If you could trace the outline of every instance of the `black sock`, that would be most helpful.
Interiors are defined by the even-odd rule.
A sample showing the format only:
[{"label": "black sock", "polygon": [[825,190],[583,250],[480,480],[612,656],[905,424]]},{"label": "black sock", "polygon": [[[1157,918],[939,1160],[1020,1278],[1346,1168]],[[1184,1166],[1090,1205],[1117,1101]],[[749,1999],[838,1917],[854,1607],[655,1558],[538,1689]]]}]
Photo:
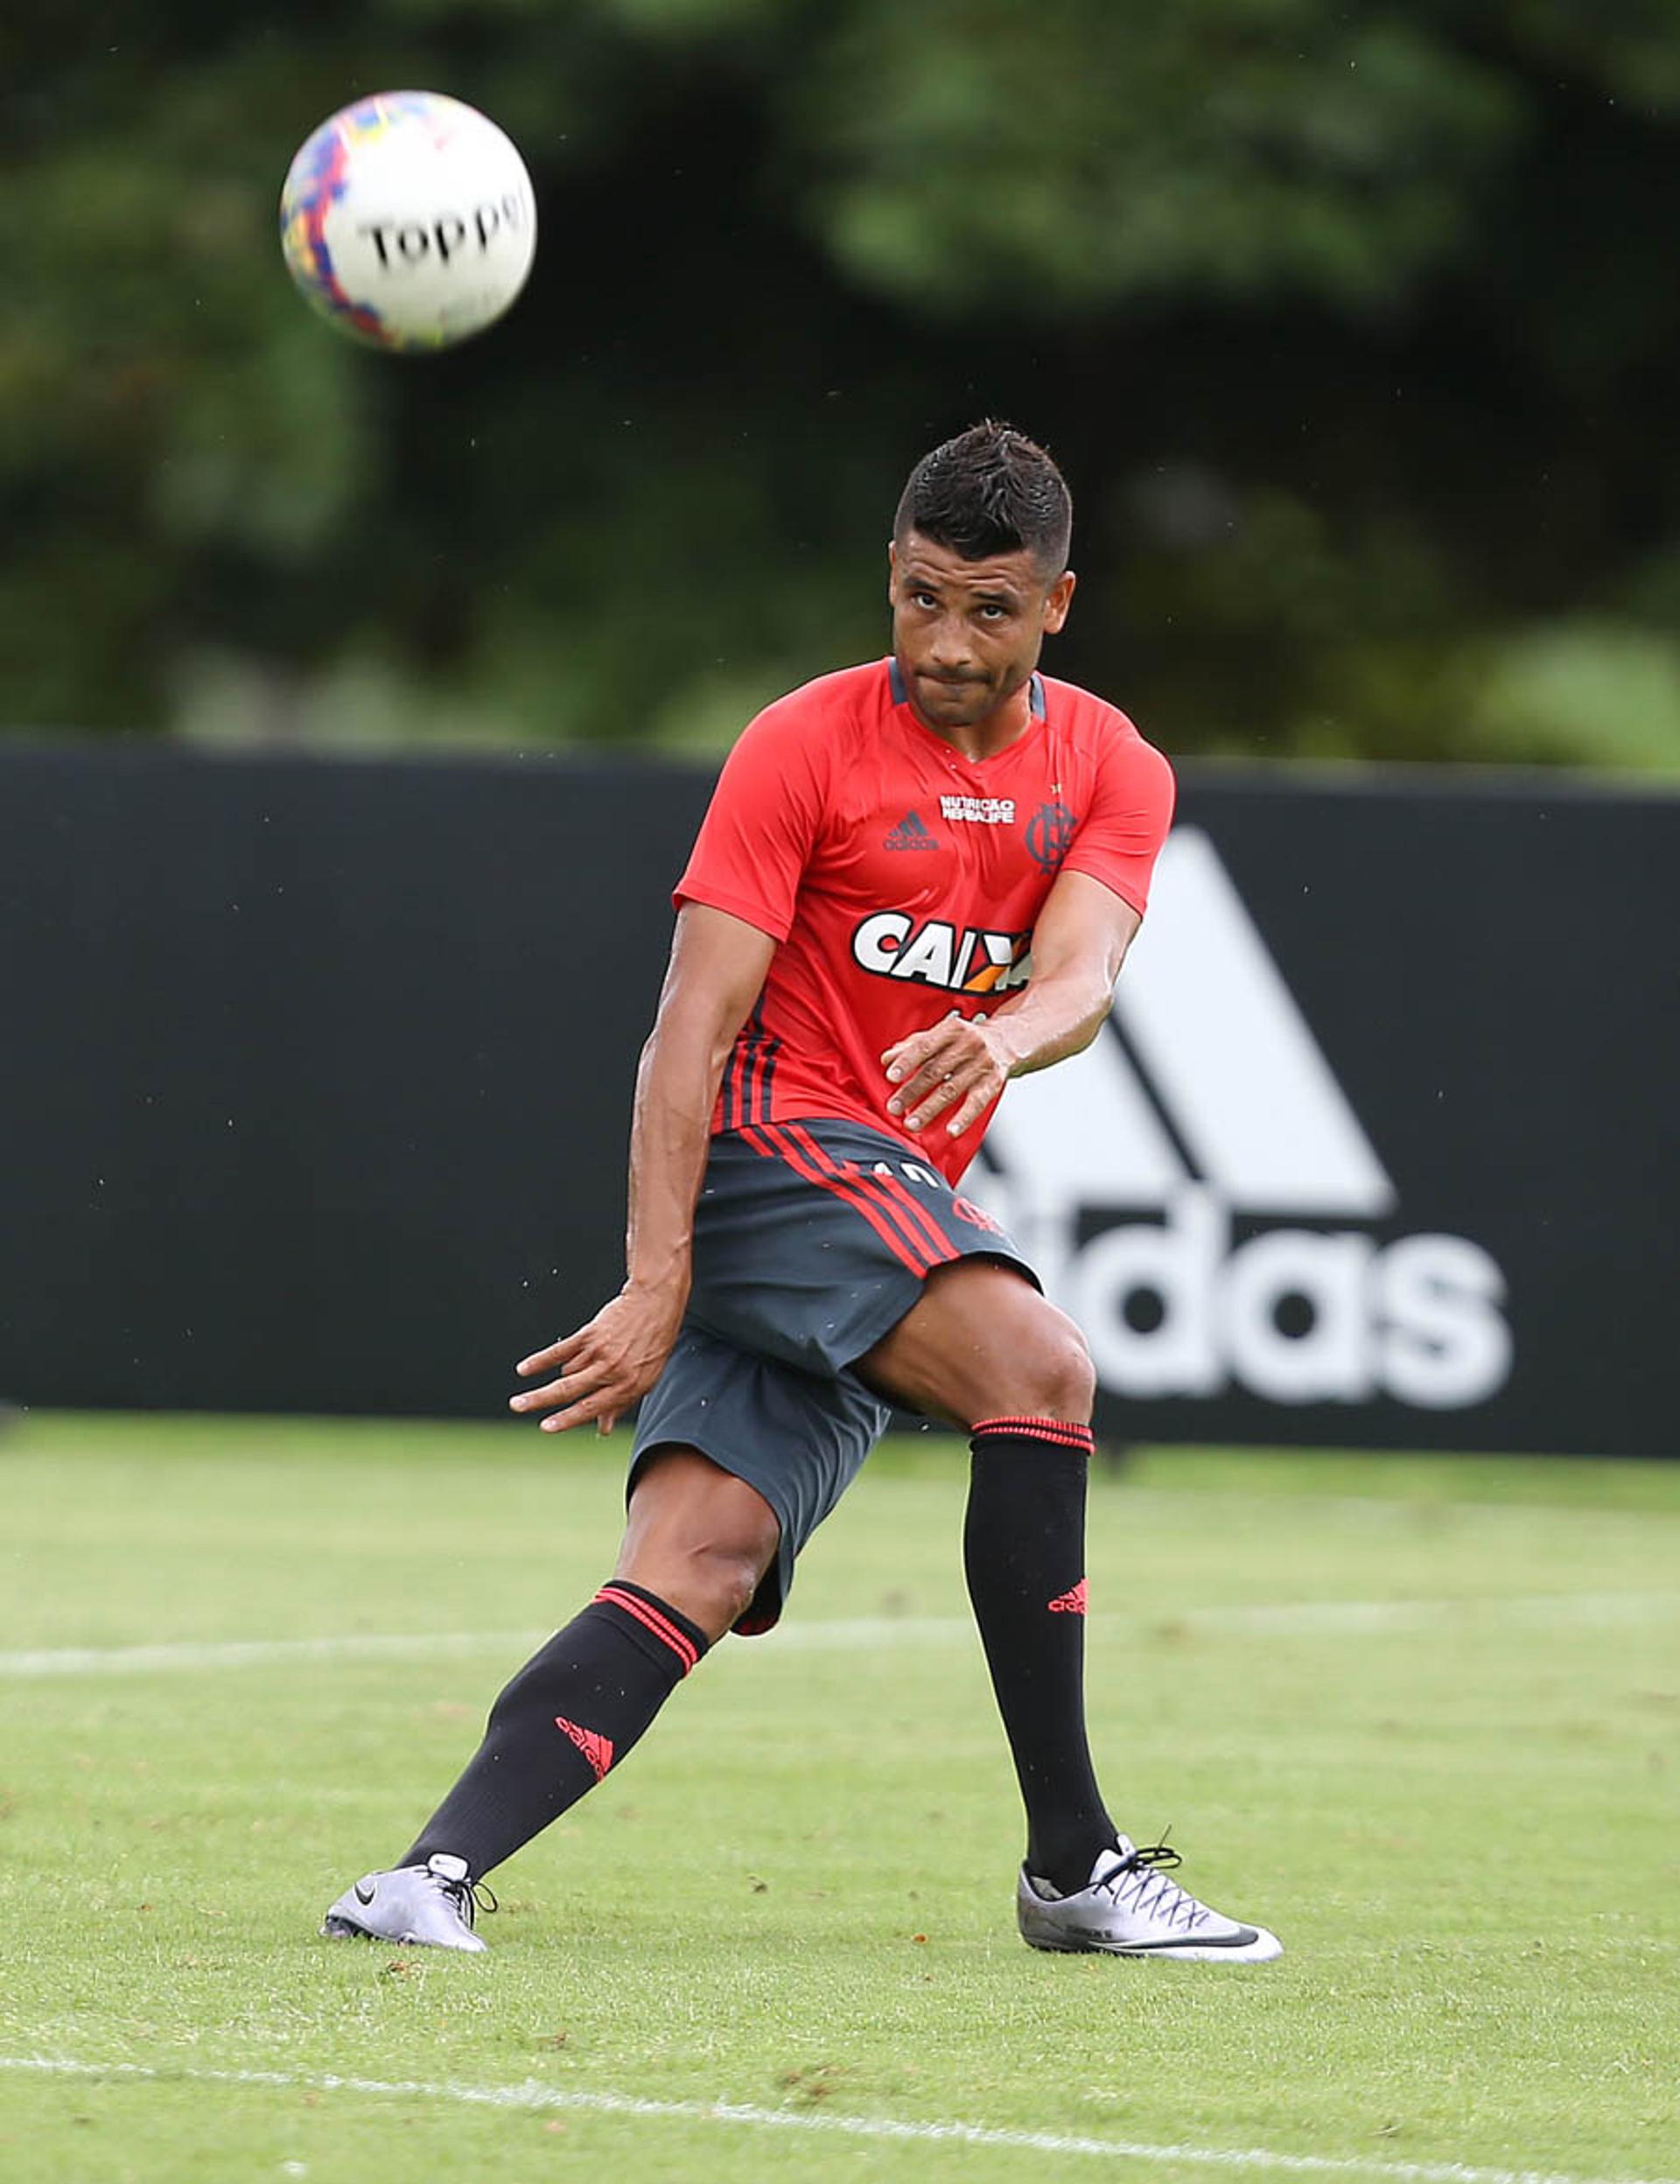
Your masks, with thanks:
[{"label": "black sock", "polygon": [[964,1530],[964,1563],[969,1591],[1027,1811],[1027,1870],[1066,1893],[1085,1886],[1096,1855],[1116,1837],[1095,1779],[1086,1737],[1083,1685],[1085,1498],[1092,1435],[1088,1428],[1049,1419],[1005,1418],[980,1422],[973,1430],[971,1480]]},{"label": "black sock", "polygon": [[669,1695],[708,1649],[704,1634],[680,1612],[640,1586],[615,1579],[522,1669],[501,1691],[491,1711],[483,1744],[400,1864],[422,1865],[440,1852],[463,1858],[473,1880],[492,1870],[592,1788],[638,1740]]}]

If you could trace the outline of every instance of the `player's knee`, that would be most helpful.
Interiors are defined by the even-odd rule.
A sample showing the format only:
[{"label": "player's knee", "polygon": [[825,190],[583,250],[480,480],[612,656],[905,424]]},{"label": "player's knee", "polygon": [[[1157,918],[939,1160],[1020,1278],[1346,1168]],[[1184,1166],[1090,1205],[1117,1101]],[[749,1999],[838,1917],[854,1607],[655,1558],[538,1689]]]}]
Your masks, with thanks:
[{"label": "player's knee", "polygon": [[730,1628],[750,1605],[780,1546],[780,1523],[762,1498],[732,1480],[722,1493],[710,1491],[650,1517],[648,1502],[639,1511],[633,1502],[633,1522],[615,1575],[642,1585],[687,1615],[713,1640]]},{"label": "player's knee", "polygon": [[699,1611],[694,1618],[710,1633],[726,1631],[746,1613],[775,1555],[779,1540],[774,1521],[767,1528],[757,1528],[749,1536],[695,1544],[685,1556],[681,1587]]},{"label": "player's knee", "polygon": [[1095,1399],[1096,1376],[1089,1353],[1077,1328],[1059,1314],[1046,1321],[1035,1340],[1024,1347],[1018,1357],[1019,1394],[1013,1404],[1017,1415],[1048,1418],[1081,1424],[1089,1421]]}]

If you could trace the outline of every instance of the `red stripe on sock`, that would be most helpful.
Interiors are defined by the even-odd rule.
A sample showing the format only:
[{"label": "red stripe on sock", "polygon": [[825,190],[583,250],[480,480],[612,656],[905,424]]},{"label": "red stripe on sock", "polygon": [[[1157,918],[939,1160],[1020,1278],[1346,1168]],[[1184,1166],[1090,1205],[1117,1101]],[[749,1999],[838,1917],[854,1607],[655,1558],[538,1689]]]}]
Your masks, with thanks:
[{"label": "red stripe on sock", "polygon": [[[873,1203],[856,1188],[857,1178],[845,1176],[836,1170],[827,1175],[812,1162],[782,1124],[742,1132],[759,1151],[784,1160],[801,1178],[832,1194],[861,1214],[899,1259],[920,1277],[926,1277],[934,1264],[920,1243],[912,1245],[891,1219],[890,1209]],[[758,1143],[761,1136],[768,1144]]]},{"label": "red stripe on sock", "polygon": [[1054,1418],[998,1418],[976,1422],[970,1429],[971,1437],[992,1434],[1018,1436],[1051,1440],[1060,1446],[1074,1447],[1090,1453],[1094,1449],[1094,1437],[1090,1427]]},{"label": "red stripe on sock", "polygon": [[639,1596],[609,1585],[597,1592],[596,1600],[616,1606],[634,1618],[668,1645],[683,1663],[684,1676],[696,1665],[699,1655],[693,1642],[668,1618]]}]

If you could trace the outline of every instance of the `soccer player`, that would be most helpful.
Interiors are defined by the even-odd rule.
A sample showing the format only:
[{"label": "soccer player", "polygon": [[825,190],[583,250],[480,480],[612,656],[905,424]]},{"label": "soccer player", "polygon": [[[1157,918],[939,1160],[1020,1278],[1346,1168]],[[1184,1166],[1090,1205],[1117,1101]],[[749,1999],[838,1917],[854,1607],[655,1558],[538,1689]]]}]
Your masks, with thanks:
[{"label": "soccer player", "polygon": [[1273,1935],[1212,1911],[1170,1878],[1177,1853],[1120,1834],[1097,1788],[1083,1707],[1084,1515],[1095,1375],[1083,1341],[993,1219],[957,1188],[1006,1082],[1085,1048],[1102,1026],[1172,813],[1170,766],[1113,706],[1036,671],[1043,639],[1063,626],[1074,593],[1068,491],[1047,453],[1014,429],[987,422],[935,448],[914,468],[898,508],[890,553],[892,656],[819,678],[760,714],[729,757],[681,881],[670,965],[635,1084],[626,1284],[586,1325],[522,1361],[514,1407],[552,1432],[612,1424],[639,1401],[623,1545],[612,1578],[500,1693],[478,1753],[402,1858],[353,1886],[329,1909],[325,1932],[472,1950],[476,1884],[617,1766],[679,1684],[727,1632],[764,1632],[784,1611],[799,1550],[858,1473],[896,1406],[961,1426],[973,1452],[963,1539],[966,1580],[1026,1809],[1027,1843],[1016,1894],[1020,1933],[1035,1948],[1253,1963],[1280,1953]]}]

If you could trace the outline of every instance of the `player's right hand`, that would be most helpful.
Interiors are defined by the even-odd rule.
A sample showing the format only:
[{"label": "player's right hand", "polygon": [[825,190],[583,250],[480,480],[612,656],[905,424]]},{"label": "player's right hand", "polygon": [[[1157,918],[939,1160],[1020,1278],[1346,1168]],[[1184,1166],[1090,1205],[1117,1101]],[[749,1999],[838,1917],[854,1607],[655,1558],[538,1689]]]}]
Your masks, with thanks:
[{"label": "player's right hand", "polygon": [[683,1306],[667,1297],[627,1285],[581,1328],[519,1362],[515,1370],[527,1380],[552,1370],[555,1378],[511,1396],[509,1408],[522,1414],[547,1411],[540,1424],[545,1432],[560,1432],[593,1421],[603,1434],[611,1432],[620,1416],[654,1385],[676,1340]]}]

